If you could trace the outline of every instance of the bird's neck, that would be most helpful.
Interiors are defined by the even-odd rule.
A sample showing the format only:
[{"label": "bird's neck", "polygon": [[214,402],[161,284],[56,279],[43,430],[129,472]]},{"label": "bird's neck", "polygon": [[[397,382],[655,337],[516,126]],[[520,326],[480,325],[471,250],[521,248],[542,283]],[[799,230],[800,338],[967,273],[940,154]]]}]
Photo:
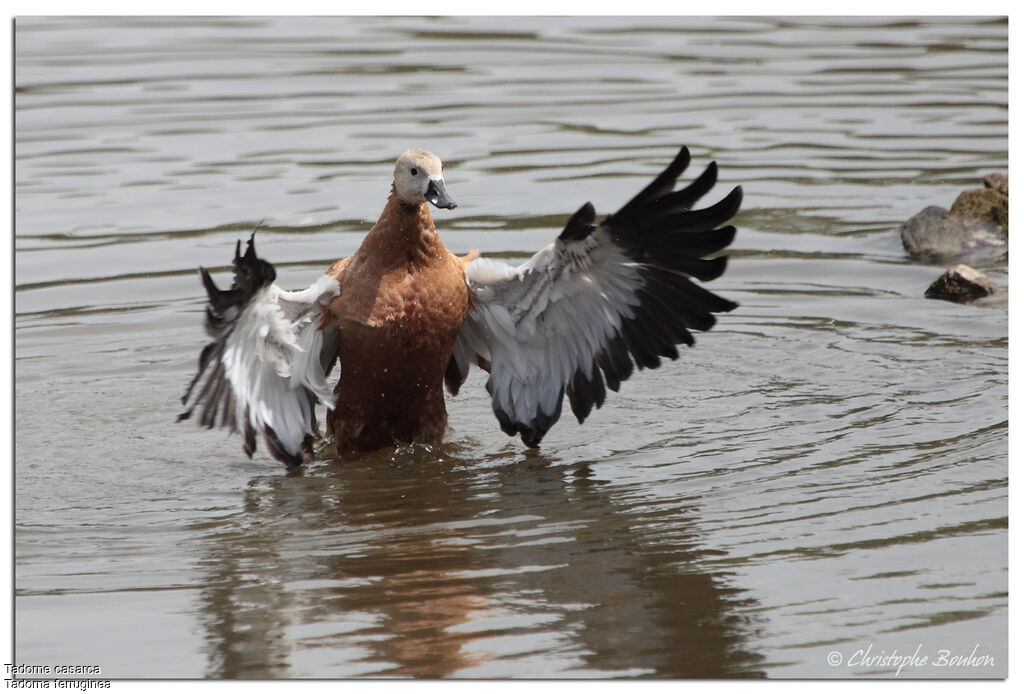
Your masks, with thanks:
[{"label": "bird's neck", "polygon": [[380,217],[363,242],[363,246],[368,250],[394,257],[401,253],[420,249],[427,250],[439,242],[427,203],[412,205],[402,202],[392,189]]}]

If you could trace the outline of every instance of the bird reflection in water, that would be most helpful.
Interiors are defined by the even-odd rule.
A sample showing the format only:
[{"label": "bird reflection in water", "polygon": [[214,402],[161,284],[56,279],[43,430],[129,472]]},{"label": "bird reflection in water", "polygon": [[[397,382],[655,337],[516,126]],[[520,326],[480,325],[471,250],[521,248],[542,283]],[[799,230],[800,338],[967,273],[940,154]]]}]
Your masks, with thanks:
[{"label": "bird reflection in water", "polygon": [[587,465],[562,465],[535,451],[525,455],[511,447],[478,460],[457,442],[435,447],[415,446],[364,455],[355,460],[317,463],[297,475],[256,477],[244,493],[244,511],[227,516],[200,541],[208,580],[201,605],[211,677],[341,677],[367,675],[431,678],[441,677],[636,676],[675,677],[759,677],[758,656],[745,650],[745,639],[756,628],[750,604],[725,576],[702,571],[700,558],[707,555],[686,507],[632,497],[630,488],[600,481]]}]

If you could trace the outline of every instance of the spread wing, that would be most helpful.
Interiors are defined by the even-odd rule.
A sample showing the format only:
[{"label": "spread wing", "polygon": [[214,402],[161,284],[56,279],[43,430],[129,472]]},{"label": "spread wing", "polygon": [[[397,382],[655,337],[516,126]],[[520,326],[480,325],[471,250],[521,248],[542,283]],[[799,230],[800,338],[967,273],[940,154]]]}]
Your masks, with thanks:
[{"label": "spread wing", "polygon": [[708,281],[719,277],[726,269],[726,257],[705,258],[731,244],[736,228],[723,225],[738,211],[743,193],[738,186],[712,207],[694,210],[692,205],[712,188],[718,176],[715,162],[687,187],[673,193],[676,180],[689,163],[689,151],[684,147],[664,172],[620,210],[596,225],[594,207],[588,202],[573,215],[556,241],[517,267],[482,258],[467,264],[465,278],[476,296],[460,333],[445,376],[449,392],[456,394],[473,363],[491,373],[487,385],[498,422],[508,435],[519,433],[525,444],[535,447],[560,416],[565,393],[580,423],[605,400],[607,387],[614,391],[633,373],[633,360],[638,369],[659,367],[661,357],[678,358],[677,344],[693,345],[691,330],[709,330],[715,323],[714,313],[732,310],[738,305],[708,291],[692,280]]},{"label": "spread wing", "polygon": [[240,255],[240,245],[236,245],[233,284],[229,290],[219,290],[205,268],[200,268],[200,277],[208,295],[205,323],[206,332],[213,340],[200,352],[198,372],[190,383],[181,401],[188,407],[177,420],[188,419],[199,407],[199,423],[208,429],[217,426],[243,432],[243,448],[250,458],[255,449],[257,432],[272,455],[290,467],[301,463],[303,440],[316,432],[315,404],[317,399],[332,408],[335,400],[325,377],[337,355],[337,330],[319,330],[325,304],[339,292],[338,281],[326,275],[305,291],[287,292],[274,283],[276,272],[270,263],[256,256],[252,237],[244,255]]}]

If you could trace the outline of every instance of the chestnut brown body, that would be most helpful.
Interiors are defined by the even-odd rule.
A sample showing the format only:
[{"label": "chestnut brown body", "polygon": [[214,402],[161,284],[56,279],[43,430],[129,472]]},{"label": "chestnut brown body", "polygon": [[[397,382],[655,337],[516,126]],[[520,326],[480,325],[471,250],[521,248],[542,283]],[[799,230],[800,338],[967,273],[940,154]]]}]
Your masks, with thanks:
[{"label": "chestnut brown body", "polygon": [[411,206],[391,194],[382,215],[353,256],[337,262],[327,273],[339,281],[340,291],[328,308],[334,324],[340,335],[340,369],[335,408],[328,412],[327,425],[340,450],[371,450],[401,442],[440,443],[446,429],[447,417],[442,386],[445,370],[469,306],[469,291],[464,274],[464,261],[450,252],[438,237],[426,203]]}]

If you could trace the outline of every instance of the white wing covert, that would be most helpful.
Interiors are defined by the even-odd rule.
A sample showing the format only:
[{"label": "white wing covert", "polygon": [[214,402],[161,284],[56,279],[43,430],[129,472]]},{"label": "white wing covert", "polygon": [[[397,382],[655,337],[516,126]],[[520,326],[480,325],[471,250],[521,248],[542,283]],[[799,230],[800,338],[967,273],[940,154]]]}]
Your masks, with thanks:
[{"label": "white wing covert", "polygon": [[188,407],[177,419],[188,419],[199,406],[199,423],[208,429],[217,426],[243,432],[243,448],[250,458],[255,449],[258,432],[270,454],[290,467],[302,463],[302,449],[308,437],[316,433],[315,405],[317,400],[332,408],[335,398],[325,378],[338,353],[337,330],[320,330],[326,303],[339,293],[338,281],[326,275],[305,291],[287,292],[274,283],[277,273],[270,263],[256,256],[252,236],[244,255],[240,255],[240,243],[236,245],[233,284],[229,290],[219,290],[205,268],[200,268],[200,277],[209,297],[204,328],[213,340],[201,351],[198,370],[181,401]]},{"label": "white wing covert", "polygon": [[572,216],[557,240],[517,267],[482,257],[466,265],[466,279],[474,294],[470,312],[460,332],[445,376],[449,392],[456,394],[474,363],[490,373],[487,384],[496,418],[506,434],[519,434],[526,445],[536,446],[560,416],[564,395],[568,394],[572,410],[580,422],[605,401],[606,386],[614,391],[634,372],[631,357],[638,369],[659,367],[661,357],[678,358],[677,344],[694,344],[690,330],[708,330],[716,323],[713,313],[733,310],[738,304],[711,293],[691,280],[709,281],[724,273],[726,257],[704,258],[727,247],[736,235],[734,226],[721,226],[738,211],[743,191],[737,186],[722,201],[706,209],[692,210],[693,204],[712,188],[718,176],[715,162],[686,188],[673,192],[676,180],[689,163],[689,151],[684,147],[665,171],[620,210],[595,226],[595,208],[588,202]]}]

